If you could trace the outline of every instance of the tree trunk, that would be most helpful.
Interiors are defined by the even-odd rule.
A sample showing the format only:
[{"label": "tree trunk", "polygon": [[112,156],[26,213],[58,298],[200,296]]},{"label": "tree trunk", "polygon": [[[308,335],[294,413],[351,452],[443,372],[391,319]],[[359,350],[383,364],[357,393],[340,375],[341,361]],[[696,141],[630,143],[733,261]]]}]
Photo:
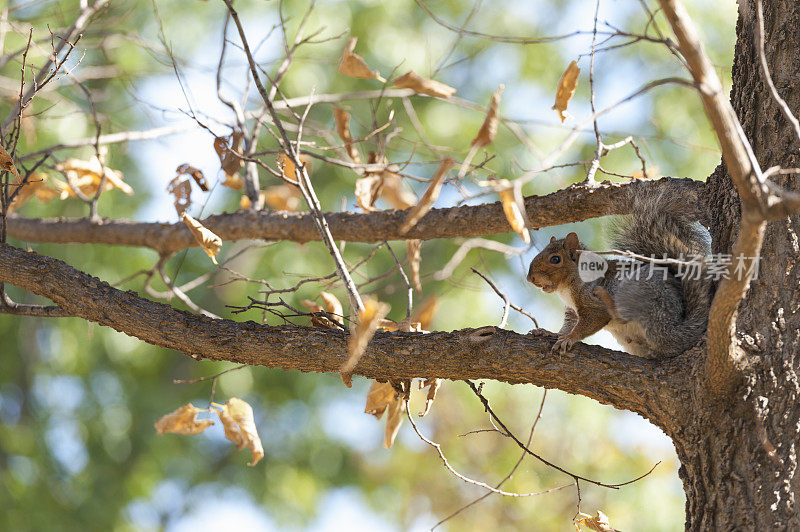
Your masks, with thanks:
[{"label": "tree trunk", "polygon": [[[685,419],[675,419],[664,428],[673,440],[682,465],[679,472],[686,492],[686,530],[800,530],[796,496],[798,487],[797,446],[800,441],[800,409],[796,354],[800,345],[800,272],[797,259],[800,254],[800,217],[794,216],[768,225],[759,272],[738,312],[737,341],[745,367],[745,382],[730,405],[715,404],[702,390],[702,378],[694,379],[698,386],[687,400]],[[755,0],[740,0],[737,40],[733,70],[732,103],[763,169],[778,165],[787,168],[800,166],[799,142],[764,83],[754,39],[757,28]],[[764,7],[766,56],[777,89],[796,116],[800,109],[800,3],[796,0],[770,0]],[[739,202],[733,185],[722,164],[708,180],[708,206],[715,253],[729,253],[739,227]],[[799,190],[797,176],[777,177],[774,181],[790,190]]]}]

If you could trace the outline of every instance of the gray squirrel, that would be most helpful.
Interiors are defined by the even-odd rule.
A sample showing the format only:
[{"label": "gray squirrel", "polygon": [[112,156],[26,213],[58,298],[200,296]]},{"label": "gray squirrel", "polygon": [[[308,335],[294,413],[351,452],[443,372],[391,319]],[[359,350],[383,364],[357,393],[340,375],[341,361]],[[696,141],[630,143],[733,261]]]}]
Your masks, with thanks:
[{"label": "gray squirrel", "polygon": [[[527,280],[548,293],[556,292],[565,304],[565,319],[552,350],[566,351],[575,343],[605,327],[628,353],[648,358],[660,358],[676,356],[694,345],[706,329],[714,282],[700,270],[681,272],[677,266],[638,261],[633,263],[608,258],[608,269],[597,279],[584,281],[579,271],[580,255],[587,252],[573,231],[562,239],[552,238],[550,242],[531,262]],[[612,248],[647,257],[688,260],[693,257],[710,255],[710,237],[707,231],[690,216],[694,210],[688,199],[660,196],[648,198],[633,198],[632,214],[625,217],[612,229]]]}]

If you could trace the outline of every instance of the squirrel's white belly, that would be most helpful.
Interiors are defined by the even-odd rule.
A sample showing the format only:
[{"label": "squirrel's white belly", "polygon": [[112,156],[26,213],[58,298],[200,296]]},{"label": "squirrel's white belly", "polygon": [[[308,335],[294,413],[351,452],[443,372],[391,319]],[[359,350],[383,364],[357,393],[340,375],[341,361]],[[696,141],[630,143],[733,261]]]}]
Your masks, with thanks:
[{"label": "squirrel's white belly", "polygon": [[625,321],[613,319],[606,325],[605,329],[609,331],[623,348],[629,353],[637,356],[646,357],[651,356],[651,350],[647,345],[644,331],[639,323],[635,321]]}]

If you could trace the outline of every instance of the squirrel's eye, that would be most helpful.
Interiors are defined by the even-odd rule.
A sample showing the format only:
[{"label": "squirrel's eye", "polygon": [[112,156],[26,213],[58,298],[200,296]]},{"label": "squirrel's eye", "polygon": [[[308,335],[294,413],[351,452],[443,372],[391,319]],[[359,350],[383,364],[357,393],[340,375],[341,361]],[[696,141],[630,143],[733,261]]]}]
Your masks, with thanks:
[{"label": "squirrel's eye", "polygon": [[549,258],[549,262],[552,264],[559,264],[561,261],[561,257],[558,255],[553,255]]}]

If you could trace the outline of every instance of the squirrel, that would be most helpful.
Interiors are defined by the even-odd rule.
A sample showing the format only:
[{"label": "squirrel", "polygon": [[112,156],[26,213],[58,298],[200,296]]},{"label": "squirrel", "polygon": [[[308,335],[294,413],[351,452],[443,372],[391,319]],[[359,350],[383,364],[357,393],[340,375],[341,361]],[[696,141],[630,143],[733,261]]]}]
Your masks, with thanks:
[{"label": "squirrel", "polygon": [[[579,274],[579,256],[587,250],[572,231],[563,240],[552,237],[550,242],[531,262],[526,280],[548,293],[556,292],[565,303],[565,319],[552,350],[565,352],[576,343],[605,327],[630,354],[648,358],[661,358],[675,356],[692,347],[706,330],[713,286],[711,279],[697,271],[694,275],[682,274],[674,264],[665,266],[647,262],[635,262],[607,259],[608,269],[595,280],[585,282]],[[688,199],[662,196],[632,199],[632,214],[625,217],[612,230],[613,248],[648,257],[688,260],[690,256],[706,256],[710,254],[710,236],[706,229],[692,219],[693,208]]]}]

